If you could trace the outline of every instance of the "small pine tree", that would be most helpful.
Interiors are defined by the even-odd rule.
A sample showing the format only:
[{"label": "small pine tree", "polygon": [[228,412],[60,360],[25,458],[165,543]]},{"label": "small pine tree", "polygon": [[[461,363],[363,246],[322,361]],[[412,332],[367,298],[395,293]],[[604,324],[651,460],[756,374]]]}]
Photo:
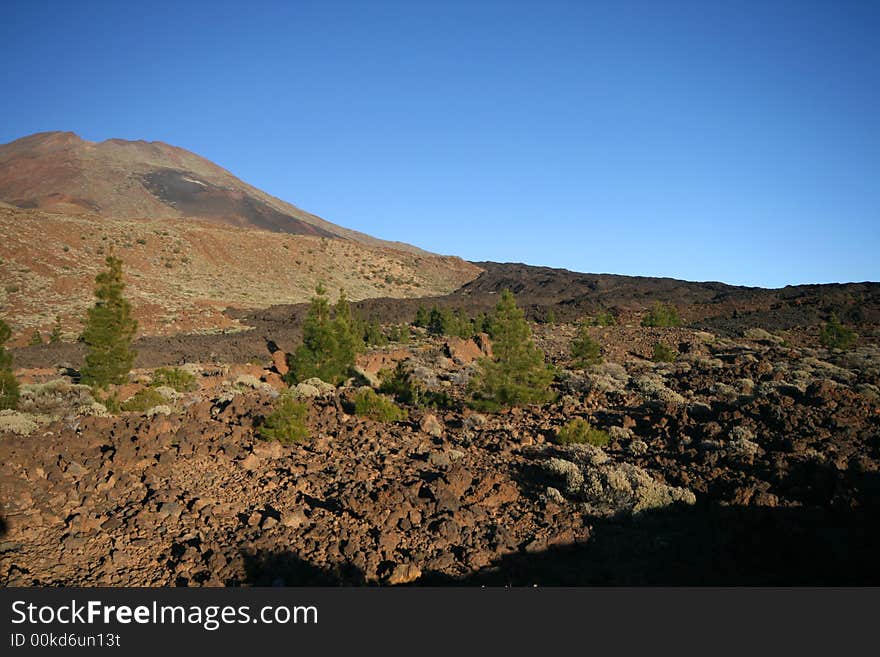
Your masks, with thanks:
[{"label": "small pine tree", "polygon": [[544,323],[550,325],[555,325],[557,321],[557,317],[554,309],[551,308],[546,311],[544,319]]},{"label": "small pine tree", "polygon": [[310,308],[303,325],[303,342],[288,358],[290,370],[285,377],[289,383],[297,383],[312,377],[316,377],[329,383],[338,384],[345,380],[358,352],[358,337],[347,300],[342,293],[337,303],[333,318],[325,289],[319,285],[311,302]]},{"label": "small pine tree", "polygon": [[12,370],[12,355],[6,350],[5,345],[11,336],[11,328],[0,318],[0,410],[11,409],[16,409],[19,397],[19,386]]},{"label": "small pine tree", "polygon": [[435,305],[430,312],[428,320],[427,329],[430,334],[437,335],[444,335],[451,321],[451,313],[447,310],[441,310]]},{"label": "small pine tree", "polygon": [[516,304],[514,296],[509,290],[504,290],[496,307],[492,325],[493,347],[493,359],[482,359],[482,371],[471,380],[470,388],[475,406],[486,410],[494,410],[499,408],[547,401],[552,396],[549,387],[553,377],[553,372],[544,361],[544,354],[533,342],[530,328],[524,317],[524,313]]},{"label": "small pine tree", "polygon": [[612,313],[605,311],[599,313],[594,317],[592,322],[593,326],[606,327],[616,325],[616,319]]},{"label": "small pine tree", "polygon": [[477,316],[474,321],[474,325],[475,333],[489,333],[491,329],[491,317],[484,312],[480,312]]},{"label": "small pine tree", "polygon": [[682,325],[682,321],[678,315],[676,308],[670,304],[667,304],[657,301],[652,308],[643,318],[641,324],[646,327],[674,327]]},{"label": "small pine tree", "polygon": [[340,294],[334,309],[333,329],[336,337],[337,346],[336,359],[342,369],[347,370],[354,361],[361,348],[355,329],[351,309],[344,290],[340,290]]},{"label": "small pine tree", "polygon": [[38,329],[35,329],[31,336],[29,342],[29,346],[38,346],[43,344],[43,339],[41,334]]},{"label": "small pine tree", "polygon": [[51,343],[60,343],[62,336],[62,331],[61,320],[60,316],[56,316],[54,325],[50,334],[49,341]]},{"label": "small pine tree", "polygon": [[405,324],[400,325],[394,325],[390,328],[388,337],[391,342],[406,344],[410,343],[410,333],[409,326]]},{"label": "small pine tree", "polygon": [[828,322],[824,325],[820,331],[820,342],[826,349],[843,350],[847,350],[853,345],[857,337],[854,331],[850,328],[843,325],[839,320],[836,314],[832,314]]},{"label": "small pine tree", "polygon": [[463,309],[459,308],[453,314],[452,319],[447,334],[463,338],[464,339],[470,338],[474,333],[474,326],[472,321],[466,314]]},{"label": "small pine tree", "polygon": [[125,383],[137,353],[130,347],[138,325],[132,314],[131,304],[122,295],[125,285],[122,276],[122,260],[111,255],[106,258],[107,270],[97,274],[95,291],[96,303],[89,309],[82,338],[89,349],[81,373],[83,383],[102,389],[111,384]]},{"label": "small pine tree", "polygon": [[653,346],[652,355],[652,360],[655,362],[674,362],[679,354],[676,351],[669,347],[659,342]]},{"label": "small pine tree", "polygon": [[577,335],[573,341],[570,349],[571,357],[577,366],[583,368],[592,365],[596,365],[602,363],[601,348],[599,343],[590,336],[587,322],[584,321],[580,323]]},{"label": "small pine tree", "polygon": [[413,322],[414,326],[418,327],[427,328],[429,321],[429,315],[427,310],[421,303],[418,307],[415,318]]},{"label": "small pine tree", "polygon": [[375,346],[384,346],[388,344],[389,340],[382,331],[378,321],[373,321],[365,324],[365,328],[363,332],[363,341],[366,345]]}]

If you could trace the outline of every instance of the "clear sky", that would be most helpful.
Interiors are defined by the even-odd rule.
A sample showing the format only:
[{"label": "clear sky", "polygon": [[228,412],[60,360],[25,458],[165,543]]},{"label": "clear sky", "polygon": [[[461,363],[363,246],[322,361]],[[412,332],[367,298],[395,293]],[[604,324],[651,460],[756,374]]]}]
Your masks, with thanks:
[{"label": "clear sky", "polygon": [[767,286],[806,282],[880,280],[880,1],[696,2],[415,1],[309,2],[99,2],[4,0],[0,14],[0,143],[45,130],[71,130],[88,139],[125,138],[163,141],[198,152],[260,188],[336,223],[375,235],[474,260],[520,261],[582,271],[661,276]]}]

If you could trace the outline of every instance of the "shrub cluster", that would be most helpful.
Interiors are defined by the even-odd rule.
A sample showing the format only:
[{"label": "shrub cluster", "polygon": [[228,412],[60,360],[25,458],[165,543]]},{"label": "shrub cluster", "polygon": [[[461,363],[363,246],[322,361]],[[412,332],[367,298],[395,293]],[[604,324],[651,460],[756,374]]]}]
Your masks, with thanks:
[{"label": "shrub cluster", "polygon": [[484,313],[480,313],[472,319],[460,308],[453,311],[447,308],[442,309],[435,305],[430,311],[420,304],[412,325],[425,328],[433,335],[454,336],[465,338],[469,338],[478,333],[490,331],[491,319]]},{"label": "shrub cluster", "polygon": [[275,403],[272,413],[265,417],[258,431],[259,437],[269,441],[277,441],[283,444],[291,444],[301,442],[307,439],[309,435],[309,430],[307,425],[308,413],[308,407],[305,403],[297,401],[288,395],[282,395]]},{"label": "shrub cluster", "polygon": [[405,409],[400,408],[389,399],[376,393],[372,388],[362,388],[355,394],[354,401],[354,410],[357,415],[368,417],[373,420],[380,422],[395,422],[405,420],[408,414]]},{"label": "shrub cluster", "polygon": [[136,394],[121,404],[121,410],[128,412],[144,412],[149,410],[154,407],[166,404],[165,398],[156,390],[152,388],[144,388],[136,393]]},{"label": "shrub cluster", "polygon": [[606,446],[610,440],[609,435],[604,431],[592,427],[587,420],[580,418],[576,418],[558,430],[556,436],[556,441],[561,444],[588,444],[599,447]]},{"label": "shrub cluster", "polygon": [[664,344],[658,342],[653,345],[652,360],[655,362],[674,362],[679,354],[676,351]]},{"label": "shrub cluster", "polygon": [[681,326],[683,322],[679,316],[675,307],[670,304],[667,304],[657,301],[649,312],[642,319],[641,325],[647,327],[672,327]]},{"label": "shrub cluster", "polygon": [[430,408],[444,409],[452,407],[453,403],[452,398],[445,392],[427,390],[418,380],[414,379],[411,372],[404,362],[399,362],[394,370],[383,370],[379,372],[381,381],[380,392],[390,395],[399,403],[418,408]]},{"label": "shrub cluster", "polygon": [[153,374],[150,386],[157,387],[166,386],[171,388],[180,393],[192,391],[197,388],[197,384],[196,377],[191,373],[185,370],[178,368],[158,368]]}]

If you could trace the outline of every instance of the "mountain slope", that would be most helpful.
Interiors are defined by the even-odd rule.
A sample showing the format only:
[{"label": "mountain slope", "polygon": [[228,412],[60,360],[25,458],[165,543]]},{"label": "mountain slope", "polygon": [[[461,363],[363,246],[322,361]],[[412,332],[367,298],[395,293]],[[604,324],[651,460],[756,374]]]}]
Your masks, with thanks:
[{"label": "mountain slope", "polygon": [[14,328],[14,344],[25,344],[35,329],[46,335],[59,315],[66,339],[73,339],[82,329],[80,322],[93,299],[94,278],[111,251],[123,259],[126,282],[142,335],[216,332],[242,328],[224,312],[230,309],[250,309],[307,301],[321,282],[334,297],[341,288],[354,300],[375,297],[411,298],[449,293],[479,274],[479,268],[456,257],[414,253],[352,241],[223,225],[199,219],[113,219],[84,213],[74,215],[0,207],[0,315]]},{"label": "mountain slope", "polygon": [[0,146],[0,201],[21,208],[46,210],[70,215],[86,213],[118,218],[149,218],[154,219],[194,217],[241,227],[350,240],[373,246],[388,246],[402,251],[422,252],[415,247],[397,242],[387,242],[334,224],[274,197],[240,180],[221,167],[189,151],[160,142],[132,141],[117,139],[95,142],[85,141],[72,132],[45,132],[28,136]]}]

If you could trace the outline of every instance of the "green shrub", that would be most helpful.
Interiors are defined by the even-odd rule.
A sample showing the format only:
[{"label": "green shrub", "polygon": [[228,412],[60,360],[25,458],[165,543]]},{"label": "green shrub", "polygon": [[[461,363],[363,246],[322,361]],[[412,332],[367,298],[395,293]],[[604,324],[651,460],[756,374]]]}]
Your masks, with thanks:
[{"label": "green shrub", "polygon": [[0,410],[10,409],[14,410],[17,406],[19,398],[19,385],[12,370],[12,356],[6,349],[5,344],[11,336],[12,332],[7,323],[0,318]]},{"label": "green shrub", "polygon": [[410,341],[410,330],[408,325],[405,324],[401,325],[394,325],[390,328],[388,337],[390,341],[402,344],[408,344]]},{"label": "green shrub", "polygon": [[38,346],[43,344],[43,339],[41,334],[39,330],[35,329],[31,336],[29,342],[29,346]]},{"label": "green shrub", "polygon": [[643,317],[641,324],[646,327],[674,327],[682,325],[682,321],[677,312],[676,307],[657,301],[650,311]]},{"label": "green shrub", "polygon": [[677,351],[659,342],[653,345],[652,360],[655,362],[674,362],[678,355]]},{"label": "green shrub", "polygon": [[399,362],[393,371],[383,370],[379,372],[381,381],[380,392],[390,395],[399,403],[419,408],[426,408],[447,409],[453,407],[453,399],[445,392],[427,391],[422,384],[413,378],[411,373],[404,362]]},{"label": "green shrub", "polygon": [[604,431],[592,427],[589,422],[581,418],[576,418],[558,430],[556,436],[556,441],[561,444],[588,444],[599,447],[607,446],[610,441],[608,434]]},{"label": "green shrub", "polygon": [[157,387],[166,386],[171,388],[178,392],[186,392],[195,390],[198,386],[195,375],[185,370],[178,368],[158,368],[153,374],[150,386]]},{"label": "green shrub", "polygon": [[615,316],[609,312],[599,312],[596,316],[592,318],[592,326],[606,327],[616,325],[617,323]]},{"label": "green shrub", "polygon": [[19,385],[11,369],[0,369],[0,410],[4,410],[9,409],[13,410],[17,407],[19,398]]},{"label": "green shrub", "polygon": [[378,394],[370,388],[363,388],[356,393],[354,400],[354,407],[356,415],[366,416],[373,420],[380,422],[394,422],[401,421],[407,418],[407,412],[393,403],[392,401]]},{"label": "green shrub", "polygon": [[492,411],[505,407],[544,402],[553,397],[549,388],[554,376],[553,370],[545,363],[544,354],[533,342],[531,330],[524,318],[524,313],[516,304],[513,294],[505,289],[496,307],[492,322],[493,359],[481,359],[482,371],[472,378],[469,385],[472,406],[481,410]]},{"label": "green shrub", "polygon": [[819,338],[821,345],[828,349],[839,350],[847,350],[853,345],[857,337],[854,331],[850,328],[841,324],[837,316],[833,313],[828,322],[821,328]]},{"label": "green shrub", "polygon": [[152,388],[146,388],[139,391],[133,396],[121,404],[121,410],[128,412],[144,412],[153,408],[167,403],[166,399],[157,391]]},{"label": "green shrub", "polygon": [[307,439],[309,435],[309,430],[307,425],[308,413],[308,407],[305,403],[296,401],[287,395],[282,395],[275,403],[272,413],[265,417],[259,429],[260,438],[270,441],[277,441],[283,444],[291,444],[301,442]]},{"label": "green shrub", "polygon": [[571,357],[577,366],[583,368],[592,365],[599,365],[602,361],[601,348],[598,342],[591,338],[586,322],[582,322],[579,327],[578,332],[571,345],[570,350]]},{"label": "green shrub", "polygon": [[131,345],[137,326],[130,304],[122,295],[125,285],[122,278],[122,260],[109,255],[106,259],[107,270],[97,275],[95,292],[96,302],[88,311],[85,329],[81,337],[89,349],[81,373],[83,383],[101,389],[105,388],[110,384],[120,384],[125,382],[133,364],[136,354]]}]

